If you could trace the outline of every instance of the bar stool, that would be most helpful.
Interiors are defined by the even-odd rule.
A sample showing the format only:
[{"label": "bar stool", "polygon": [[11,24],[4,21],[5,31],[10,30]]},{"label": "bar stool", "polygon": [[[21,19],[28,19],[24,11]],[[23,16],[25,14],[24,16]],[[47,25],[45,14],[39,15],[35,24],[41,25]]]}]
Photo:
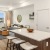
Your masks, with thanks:
[{"label": "bar stool", "polygon": [[28,42],[25,43],[21,44],[20,43],[20,47],[24,50],[32,50],[33,48],[33,50],[37,48],[38,46],[33,45]]},{"label": "bar stool", "polygon": [[8,39],[7,44],[6,50],[9,48],[11,49],[9,50],[11,50],[12,39],[14,39],[18,37],[9,36],[5,37]]},{"label": "bar stool", "polygon": [[[21,38],[16,38],[18,39],[13,39],[12,42],[14,43],[13,48],[13,50],[15,49],[20,50],[20,44],[24,43],[26,41],[19,39]],[[15,47],[17,48],[14,48]]]}]

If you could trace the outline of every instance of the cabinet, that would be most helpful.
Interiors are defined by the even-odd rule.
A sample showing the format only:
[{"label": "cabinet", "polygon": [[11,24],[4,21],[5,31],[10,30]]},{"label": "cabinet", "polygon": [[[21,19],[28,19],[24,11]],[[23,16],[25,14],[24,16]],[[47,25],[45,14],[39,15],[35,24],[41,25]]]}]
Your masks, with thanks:
[{"label": "cabinet", "polygon": [[50,50],[50,38],[47,38],[43,40],[39,41],[38,41],[33,38],[33,39],[23,35],[19,33],[19,34],[15,32],[11,31],[11,32],[15,33],[15,36],[26,41],[26,42],[30,42],[31,44],[36,45],[38,46],[37,50]]},{"label": "cabinet", "polygon": [[47,39],[43,41],[42,48],[44,50],[50,50],[50,39]]}]

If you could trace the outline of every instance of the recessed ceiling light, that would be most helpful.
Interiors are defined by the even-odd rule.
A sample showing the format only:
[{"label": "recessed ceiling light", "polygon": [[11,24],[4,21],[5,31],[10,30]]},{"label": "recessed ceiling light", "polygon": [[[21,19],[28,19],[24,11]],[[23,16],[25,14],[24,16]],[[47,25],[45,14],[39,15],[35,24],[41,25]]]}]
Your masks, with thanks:
[{"label": "recessed ceiling light", "polygon": [[10,7],[9,10],[13,10],[14,8],[15,7]]},{"label": "recessed ceiling light", "polygon": [[19,3],[24,3],[30,1],[28,0],[23,0],[19,1]]},{"label": "recessed ceiling light", "polygon": [[21,7],[26,6],[30,3],[27,2],[25,2],[20,5]]}]

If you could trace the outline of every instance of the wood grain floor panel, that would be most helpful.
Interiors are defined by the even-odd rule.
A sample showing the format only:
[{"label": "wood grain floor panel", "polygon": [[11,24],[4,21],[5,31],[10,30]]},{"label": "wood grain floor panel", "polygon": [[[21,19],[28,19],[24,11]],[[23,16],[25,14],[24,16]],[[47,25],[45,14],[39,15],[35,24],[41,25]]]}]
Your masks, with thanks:
[{"label": "wood grain floor panel", "polygon": [[0,50],[6,50],[7,39],[3,39],[1,40],[0,41]]}]

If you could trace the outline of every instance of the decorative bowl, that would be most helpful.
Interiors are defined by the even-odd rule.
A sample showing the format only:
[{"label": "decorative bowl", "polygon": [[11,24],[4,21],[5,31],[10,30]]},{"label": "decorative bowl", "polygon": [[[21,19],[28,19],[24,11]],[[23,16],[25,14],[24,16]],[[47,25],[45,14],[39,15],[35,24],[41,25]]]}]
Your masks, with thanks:
[{"label": "decorative bowl", "polygon": [[33,32],[34,29],[27,29],[28,32]]}]

